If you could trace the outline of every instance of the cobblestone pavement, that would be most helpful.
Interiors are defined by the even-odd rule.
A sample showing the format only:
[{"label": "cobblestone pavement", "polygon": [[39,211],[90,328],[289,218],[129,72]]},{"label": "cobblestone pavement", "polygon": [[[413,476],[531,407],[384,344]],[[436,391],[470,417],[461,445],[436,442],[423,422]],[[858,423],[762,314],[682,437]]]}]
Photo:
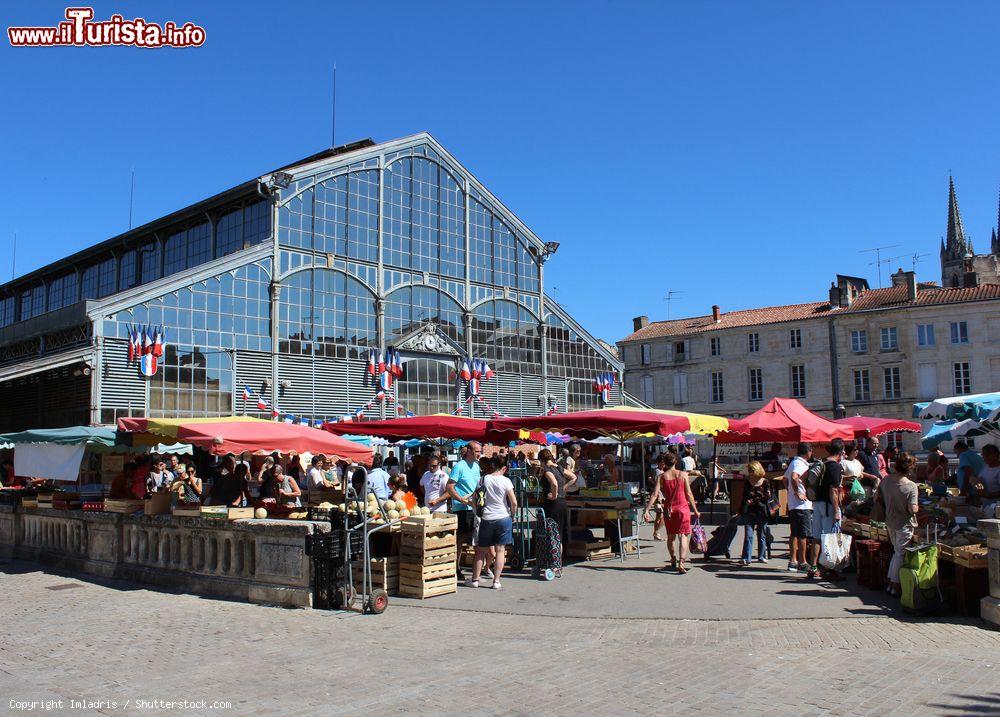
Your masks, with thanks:
[{"label": "cobblestone pavement", "polygon": [[[514,615],[393,605],[380,617],[273,608],[180,595],[40,571],[36,565],[0,563],[0,590],[4,627],[0,642],[0,714],[18,714],[10,700],[64,700],[60,714],[227,714],[249,715],[374,714],[630,714],[851,715],[1000,714],[1000,635],[977,621],[908,621],[894,617],[747,620],[737,603],[731,620],[635,619]],[[136,700],[206,700],[209,706],[190,709],[136,709]],[[68,700],[117,700],[118,708],[70,710]],[[503,592],[482,591],[499,601],[513,598],[514,586]],[[210,707],[215,700],[232,701],[230,709]]]}]

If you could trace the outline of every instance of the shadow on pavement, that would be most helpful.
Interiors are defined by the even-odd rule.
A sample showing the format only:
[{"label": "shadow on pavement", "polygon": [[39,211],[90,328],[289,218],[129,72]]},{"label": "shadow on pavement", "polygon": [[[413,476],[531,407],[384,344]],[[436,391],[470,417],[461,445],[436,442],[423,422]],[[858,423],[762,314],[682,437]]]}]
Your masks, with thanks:
[{"label": "shadow on pavement", "polygon": [[941,714],[958,717],[963,715],[980,714],[996,715],[1000,714],[1000,693],[981,695],[972,695],[951,693],[951,697],[968,702],[959,707],[957,712],[953,705],[947,705],[939,703],[929,703],[925,706],[942,711]]}]

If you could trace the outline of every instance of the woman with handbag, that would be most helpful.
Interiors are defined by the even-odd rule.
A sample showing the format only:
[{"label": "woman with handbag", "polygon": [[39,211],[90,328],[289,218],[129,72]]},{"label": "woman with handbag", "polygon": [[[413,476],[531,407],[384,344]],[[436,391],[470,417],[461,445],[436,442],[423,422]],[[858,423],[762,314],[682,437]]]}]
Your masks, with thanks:
[{"label": "woman with handbag", "polygon": [[770,506],[772,494],[769,482],[766,478],[764,468],[760,462],[751,461],[748,466],[748,478],[745,483],[743,501],[740,512],[745,531],[741,563],[745,566],[750,565],[755,534],[757,545],[757,562],[766,564],[768,552],[766,541],[766,525],[770,516]]},{"label": "woman with handbag", "polygon": [[475,549],[475,559],[472,578],[465,583],[469,587],[479,587],[479,579],[494,550],[493,567],[494,572],[492,589],[501,590],[500,579],[504,568],[505,558],[505,546],[513,544],[512,517],[517,510],[517,503],[512,482],[506,475],[507,459],[503,454],[481,459],[480,465],[483,476],[472,498],[472,505],[481,518]]},{"label": "woman with handbag", "polygon": [[[695,502],[686,473],[676,469],[677,457],[674,453],[668,453],[663,456],[664,469],[659,475],[659,479],[647,504],[644,517],[646,521],[651,521],[651,510],[656,501],[662,495],[668,547],[671,566],[681,574],[686,574],[685,561],[688,557],[690,536],[692,531],[691,522],[692,513],[699,520],[700,515]],[[679,546],[675,549],[675,537]]]}]

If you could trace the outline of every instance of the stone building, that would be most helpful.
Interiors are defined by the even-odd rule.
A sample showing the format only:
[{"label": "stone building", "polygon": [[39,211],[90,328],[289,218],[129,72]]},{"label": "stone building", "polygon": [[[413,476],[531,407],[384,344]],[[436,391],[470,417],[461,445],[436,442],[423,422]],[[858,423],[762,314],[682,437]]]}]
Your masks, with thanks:
[{"label": "stone building", "polygon": [[[644,315],[633,320],[633,332],[617,343],[625,365],[625,389],[654,407],[739,416],[754,412],[773,396],[794,397],[811,409],[828,416],[855,415],[910,417],[913,402],[944,396],[1000,390],[1000,275],[996,268],[1000,255],[995,229],[991,255],[975,256],[964,232],[952,182],[949,189],[947,242],[942,246],[942,287],[934,283],[918,283],[914,272],[896,271],[889,288],[871,289],[865,279],[838,274],[825,301],[725,312],[716,305],[708,315],[651,323]],[[898,438],[911,449],[920,445],[916,435]]]}]

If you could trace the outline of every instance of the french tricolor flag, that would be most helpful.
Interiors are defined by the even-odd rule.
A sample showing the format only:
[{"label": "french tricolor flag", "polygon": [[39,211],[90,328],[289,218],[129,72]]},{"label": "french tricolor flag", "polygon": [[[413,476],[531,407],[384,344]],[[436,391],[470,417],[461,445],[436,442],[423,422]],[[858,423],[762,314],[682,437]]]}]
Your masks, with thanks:
[{"label": "french tricolor flag", "polygon": [[262,397],[258,397],[257,402],[257,406],[260,411],[265,411],[269,409],[269,405],[267,401]]},{"label": "french tricolor flag", "polygon": [[461,368],[460,375],[463,380],[468,381],[472,378],[472,373],[470,365],[468,359],[464,359]]},{"label": "french tricolor flag", "polygon": [[247,401],[252,398],[252,394],[249,388],[244,385],[242,397],[243,401]]}]

